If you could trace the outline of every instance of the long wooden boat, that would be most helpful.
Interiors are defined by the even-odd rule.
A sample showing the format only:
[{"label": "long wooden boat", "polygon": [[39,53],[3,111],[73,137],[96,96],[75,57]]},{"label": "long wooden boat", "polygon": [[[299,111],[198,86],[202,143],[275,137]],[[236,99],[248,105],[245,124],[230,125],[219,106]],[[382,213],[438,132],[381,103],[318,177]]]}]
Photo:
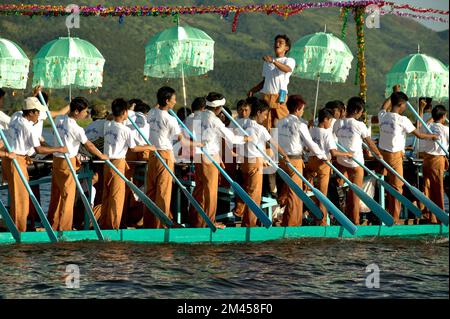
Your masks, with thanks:
[{"label": "long wooden boat", "polygon": [[[449,237],[449,231],[448,226],[440,225],[399,225],[391,227],[381,226],[360,226],[356,234],[352,235],[340,226],[312,226],[290,227],[272,227],[268,229],[261,227],[252,228],[236,227],[230,227],[213,232],[208,228],[183,228],[161,229],[138,229],[106,230],[102,231],[107,242],[118,242],[167,243],[187,244],[198,243],[225,243],[258,242],[286,239],[317,238],[352,238],[375,237],[415,237],[422,236]],[[80,230],[76,231],[55,232],[60,242],[92,241],[99,241],[94,230]],[[46,232],[23,232],[20,237],[20,243],[50,243],[49,238]],[[12,244],[16,242],[10,233],[0,233],[0,244]]]},{"label": "long wooden boat", "polygon": [[[427,236],[448,238],[449,232],[448,226],[442,225],[397,225],[389,227],[384,225],[360,226],[354,236],[340,226],[311,226],[289,227],[271,227],[267,229],[263,227],[246,228],[242,227],[229,227],[212,232],[209,228],[182,228],[160,229],[136,229],[102,230],[106,242],[135,242],[160,244],[165,243],[189,244],[196,243],[226,243],[259,242],[287,239],[314,238],[339,238],[410,237]],[[59,242],[98,241],[95,230],[75,230],[73,231],[55,232]],[[32,243],[51,243],[46,231],[21,233],[19,242],[23,244]],[[0,244],[13,244],[17,242],[10,232],[0,232]],[[272,216],[272,208],[276,201],[270,198],[262,198],[261,208],[268,210],[268,215]],[[86,178],[90,181],[93,173],[87,164],[79,173],[79,178]],[[38,185],[50,182],[51,176],[44,176],[36,180],[31,181],[29,185]],[[232,196],[231,190],[219,188],[222,199],[231,200]],[[181,208],[180,198],[181,194],[177,194],[177,211]],[[1,185],[0,189],[7,189],[7,185]],[[380,196],[380,201],[384,202],[384,197]],[[181,222],[179,213],[177,222]],[[231,214],[223,214],[224,217]]]}]

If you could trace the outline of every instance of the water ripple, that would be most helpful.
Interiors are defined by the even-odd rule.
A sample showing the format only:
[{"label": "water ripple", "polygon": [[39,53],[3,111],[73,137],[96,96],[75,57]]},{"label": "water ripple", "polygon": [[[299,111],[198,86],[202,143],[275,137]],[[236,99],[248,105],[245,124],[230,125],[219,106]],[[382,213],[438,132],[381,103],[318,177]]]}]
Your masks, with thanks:
[{"label": "water ripple", "polygon": [[[181,245],[154,245],[138,243],[122,243],[118,242],[98,243],[89,242],[0,246],[0,298],[211,298],[449,298],[449,261],[448,238],[399,239],[373,238],[352,240],[307,238],[260,243],[212,245],[203,244]],[[380,288],[370,289],[366,287],[366,266],[374,263],[380,268]],[[80,270],[80,288],[66,288],[67,273],[65,268],[70,264],[76,264]]]}]

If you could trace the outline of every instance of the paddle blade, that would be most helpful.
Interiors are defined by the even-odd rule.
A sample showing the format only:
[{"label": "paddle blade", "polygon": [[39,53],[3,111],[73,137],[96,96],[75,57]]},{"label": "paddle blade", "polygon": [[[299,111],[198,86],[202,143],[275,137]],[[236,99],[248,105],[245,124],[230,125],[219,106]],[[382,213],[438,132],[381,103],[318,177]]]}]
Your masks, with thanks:
[{"label": "paddle blade", "polygon": [[13,237],[16,241],[16,242],[20,242],[20,234],[14,222],[8,212],[6,208],[3,204],[4,203],[0,202],[0,215],[5,222],[8,229]]},{"label": "paddle blade", "polygon": [[[285,171],[278,167],[277,172],[279,175],[283,180],[296,194],[303,202],[305,205],[310,211],[312,213],[319,219],[321,220],[323,217],[323,213],[313,200],[295,183]],[[300,174],[299,177],[301,178]]]},{"label": "paddle blade", "polygon": [[350,233],[353,235],[357,232],[357,228],[348,218],[348,217],[339,210],[325,195],[315,188],[312,190],[317,199],[324,204],[327,209],[336,219],[340,224],[343,227]]},{"label": "paddle blade", "polygon": [[379,180],[387,191],[394,197],[398,200],[410,211],[417,217],[420,218],[422,214],[420,209],[404,196],[401,194],[394,188],[388,183],[386,181],[379,179]]},{"label": "paddle blade", "polygon": [[183,186],[180,186],[181,189],[185,195],[189,200],[196,210],[201,216],[205,221],[210,229],[214,232],[218,229],[216,227],[214,224],[199,204],[194,198],[190,192]]},{"label": "paddle blade", "polygon": [[432,213],[445,225],[448,226],[449,222],[449,216],[443,210],[427,197],[418,189],[410,184],[409,190],[410,189],[414,196],[426,206],[430,211]]},{"label": "paddle blade", "polygon": [[242,188],[240,185],[235,182],[231,180],[229,181],[231,186],[235,192],[244,202],[249,208],[256,216],[266,228],[270,228],[272,224],[271,220],[268,217],[264,212],[253,200]]},{"label": "paddle blade", "polygon": [[13,163],[16,169],[20,176],[21,180],[25,187],[34,206],[40,218],[41,222],[44,227],[49,238],[51,242],[59,242],[44,212],[43,211],[41,206],[30,187],[27,180],[23,174],[18,163],[16,159],[15,160],[14,158]]},{"label": "paddle blade", "polygon": [[155,214],[158,219],[164,224],[169,227],[173,227],[173,221],[169,219],[167,215],[149,198],[147,196],[141,189],[128,180],[125,180],[126,183],[135,194],[142,200],[144,204],[151,212]]},{"label": "paddle blade", "polygon": [[392,226],[394,224],[394,220],[392,216],[385,210],[372,198],[367,194],[360,188],[353,184],[349,184],[350,187],[357,195],[371,210],[384,224],[388,226]]}]

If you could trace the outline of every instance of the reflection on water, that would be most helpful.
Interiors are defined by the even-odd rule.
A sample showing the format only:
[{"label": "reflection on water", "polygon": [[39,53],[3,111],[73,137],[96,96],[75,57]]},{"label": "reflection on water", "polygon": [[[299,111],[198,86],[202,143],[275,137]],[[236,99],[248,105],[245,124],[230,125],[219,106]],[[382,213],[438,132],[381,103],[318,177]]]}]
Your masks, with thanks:
[{"label": "reflection on water", "polygon": [[[88,242],[30,245],[0,245],[0,298],[64,298],[73,297],[86,298],[91,297],[102,298],[121,297],[144,298],[368,298],[449,298],[449,260],[448,239],[388,239],[378,238],[349,240],[319,239],[287,240],[265,243],[214,245],[163,245],[124,243],[102,243]],[[65,272],[67,264],[77,264],[80,269],[80,289],[65,288]],[[374,262],[380,269],[380,289],[369,289],[365,287],[366,267]]]}]

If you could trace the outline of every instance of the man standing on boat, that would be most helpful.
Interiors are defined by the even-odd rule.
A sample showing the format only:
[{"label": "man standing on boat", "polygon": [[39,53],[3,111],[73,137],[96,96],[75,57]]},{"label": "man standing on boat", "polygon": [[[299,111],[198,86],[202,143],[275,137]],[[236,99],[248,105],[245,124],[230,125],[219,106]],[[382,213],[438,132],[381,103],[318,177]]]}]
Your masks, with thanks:
[{"label": "man standing on boat", "polygon": [[[295,67],[295,60],[286,56],[291,47],[291,42],[287,35],[277,35],[274,40],[274,49],[275,57],[268,55],[264,56],[263,70],[262,72],[263,80],[251,89],[247,94],[250,97],[260,91],[262,99],[266,101],[270,106],[270,110],[266,120],[263,124],[270,132],[271,128],[275,127],[278,120],[285,117],[289,114],[286,104],[288,98],[287,94],[288,90],[289,79]],[[276,184],[276,174],[271,172],[268,176],[269,191],[272,196],[275,196],[277,191]]]},{"label": "man standing on boat", "polygon": [[263,80],[251,89],[247,94],[249,97],[258,92],[262,93],[262,98],[267,101],[270,107],[269,115],[264,124],[265,127],[269,129],[275,126],[276,122],[289,114],[286,104],[287,98],[289,79],[295,67],[295,60],[286,56],[290,49],[291,45],[291,40],[285,35],[278,35],[275,37],[274,48],[275,57],[268,55],[263,57],[264,62],[262,76],[263,74]]}]

